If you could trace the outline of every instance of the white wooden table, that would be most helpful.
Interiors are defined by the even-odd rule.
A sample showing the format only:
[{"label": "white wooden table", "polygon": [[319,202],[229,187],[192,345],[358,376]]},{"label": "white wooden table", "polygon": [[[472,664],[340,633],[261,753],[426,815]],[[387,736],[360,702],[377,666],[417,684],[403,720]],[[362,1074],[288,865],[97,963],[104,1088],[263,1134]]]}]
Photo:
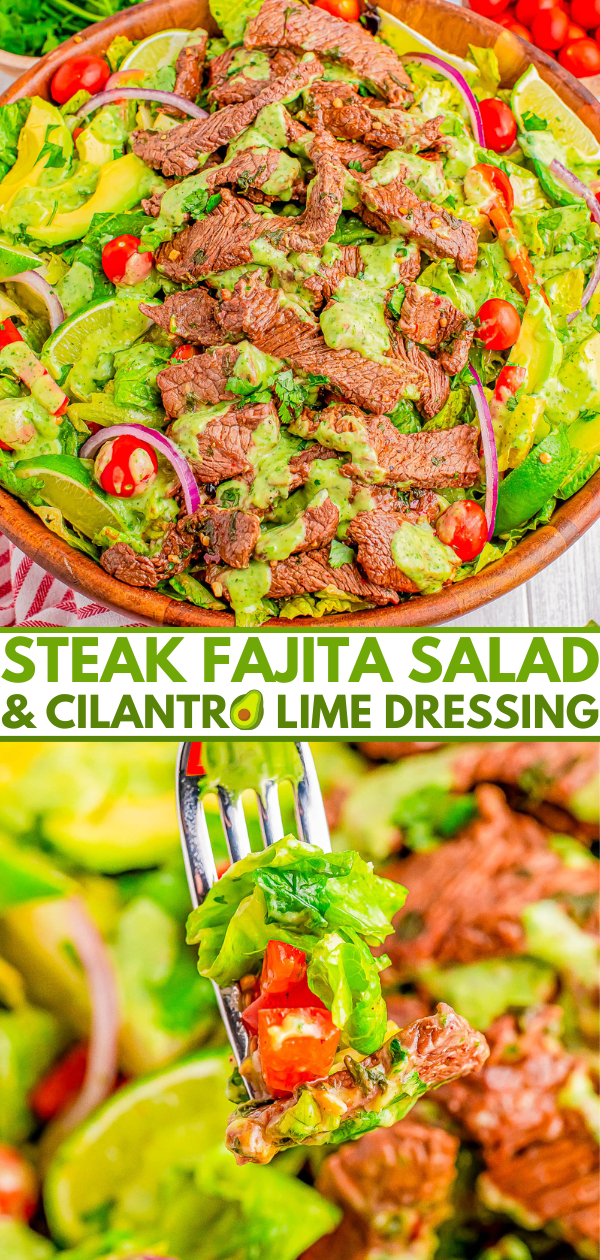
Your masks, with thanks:
[{"label": "white wooden table", "polygon": [[494,627],[583,627],[593,620],[600,624],[600,522],[598,522],[562,556],[528,582],[506,595],[473,612],[446,624],[453,626]]}]

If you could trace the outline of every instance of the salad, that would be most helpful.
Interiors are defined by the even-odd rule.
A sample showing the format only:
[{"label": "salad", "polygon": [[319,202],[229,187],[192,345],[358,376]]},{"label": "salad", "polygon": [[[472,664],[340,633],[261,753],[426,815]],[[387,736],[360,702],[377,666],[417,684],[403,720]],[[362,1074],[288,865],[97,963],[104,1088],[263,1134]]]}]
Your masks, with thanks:
[{"label": "salad", "polygon": [[[333,854],[313,853],[289,839],[265,862],[254,792],[243,794],[252,852],[242,873],[228,867],[211,772],[230,761],[235,744],[204,743],[205,809],[225,900],[210,907],[213,925],[202,930],[200,965],[224,985],[241,983],[249,1026],[259,1030],[252,1048],[256,1084],[266,1068],[275,1102],[243,1103],[243,1078],[234,1073],[211,983],[196,970],[196,948],[184,944],[189,895],[179,847],[173,790],[175,744],[4,744],[0,750],[0,1253],[5,1260],[363,1260],[367,1254],[416,1260],[576,1260],[597,1250],[597,893],[598,749],[592,744],[481,743],[445,745],[316,743],[314,752],[332,832]],[[238,1163],[222,1143],[228,1124],[229,1142],[276,1136],[278,1152],[268,1165]],[[249,785],[268,752],[283,771],[294,746],[245,744],[236,787]],[[309,1078],[332,1055],[326,1076],[329,1128],[325,1142],[316,1142],[314,1087]],[[327,1035],[302,1040],[283,1036],[309,996],[312,1021]],[[394,1072],[396,1102],[383,1113],[371,1100]],[[294,798],[285,782],[279,791],[285,827],[292,827]],[[491,1053],[479,1071],[460,1075],[471,1052],[480,1062],[486,1041]],[[260,1125],[268,1110],[279,1127],[295,1107],[286,1135]],[[264,1061],[260,1057],[261,1025],[276,1032]],[[354,1095],[361,1101],[339,1125],[340,1105]],[[297,1100],[305,1097],[304,1133],[300,1133]],[[263,904],[277,917],[267,926]]]},{"label": "salad", "polygon": [[384,606],[428,594],[479,572],[549,519],[557,503],[577,492],[600,466],[600,205],[600,146],[531,67],[510,93],[502,88],[494,51],[471,47],[468,62],[424,52],[394,52],[395,28],[384,24],[377,39],[362,24],[292,0],[268,0],[242,12],[229,0],[212,0],[223,37],[198,31],[161,31],[136,45],[119,35],[90,79],[82,57],[61,65],[50,86],[54,101],[20,99],[0,110],[4,173],[0,186],[0,485],[21,499],[58,535],[125,584],[152,588],[208,609],[231,608],[239,625]]}]

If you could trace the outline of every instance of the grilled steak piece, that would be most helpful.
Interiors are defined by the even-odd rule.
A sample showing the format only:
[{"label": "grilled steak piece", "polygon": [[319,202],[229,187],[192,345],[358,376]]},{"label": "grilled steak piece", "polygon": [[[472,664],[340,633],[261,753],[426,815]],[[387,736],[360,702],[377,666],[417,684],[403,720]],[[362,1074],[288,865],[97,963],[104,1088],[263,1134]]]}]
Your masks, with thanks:
[{"label": "grilled steak piece", "polygon": [[[386,949],[398,974],[410,974],[424,962],[442,966],[471,962],[526,950],[525,931],[521,916],[526,905],[559,895],[584,896],[597,891],[597,877],[592,867],[568,868],[547,843],[548,834],[535,819],[509,810],[502,790],[489,784],[476,788],[479,816],[457,840],[449,841],[433,852],[415,854],[387,869],[390,876],[410,887],[410,910],[422,924],[420,932],[409,940],[402,926],[405,910],[395,919],[396,933],[386,941]],[[473,781],[467,762],[454,773],[454,790],[465,790]],[[501,766],[502,753],[496,754],[496,764]]]},{"label": "grilled steak piece", "polygon": [[422,489],[472,485],[480,474],[480,465],[476,453],[477,430],[470,426],[457,426],[453,429],[407,434],[399,432],[385,414],[367,415],[356,406],[341,403],[329,405],[321,414],[304,413],[288,427],[301,437],[313,437],[323,445],[353,456],[352,462],[343,465],[342,474],[364,484],[396,484]]},{"label": "grilled steak piece", "polygon": [[279,425],[278,414],[272,402],[232,408],[224,414],[210,419],[195,431],[194,413],[185,415],[170,426],[167,434],[182,447],[198,481],[205,484],[215,484],[253,471],[253,465],[249,456],[253,448],[253,434],[259,425],[271,422],[274,433],[278,435]]},{"label": "grilled steak piece", "polygon": [[240,197],[236,197],[227,189],[223,189],[220,203],[204,218],[186,227],[171,240],[160,245],[155,258],[157,268],[161,273],[178,282],[192,282],[215,271],[219,272],[252,261],[251,243],[265,230],[265,217],[256,213],[250,202]]},{"label": "grilled steak piece", "polygon": [[552,1006],[528,1013],[524,1022],[507,1013],[495,1021],[488,1033],[491,1055],[482,1072],[468,1080],[443,1086],[438,1096],[469,1138],[482,1144],[487,1170],[480,1179],[481,1198],[491,1204],[501,1196],[527,1218],[527,1228],[542,1229],[552,1221],[552,1233],[559,1233],[583,1255],[596,1254],[599,1240],[598,1187],[598,1144],[580,1111],[562,1102],[560,1095],[574,1069],[585,1075],[584,1063],[565,1051],[554,1031],[562,1015],[561,1008]]},{"label": "grilled steak piece", "polygon": [[[255,554],[258,559],[269,561],[274,554],[286,556],[318,550],[328,547],[335,535],[339,522],[339,508],[334,505],[326,491],[321,491],[294,520],[294,538],[290,539],[287,525],[276,526],[265,531],[257,544]],[[281,543],[285,543],[287,550],[281,551]]]},{"label": "grilled steak piece", "polygon": [[[177,417],[185,411],[193,410],[203,404],[215,404],[225,401],[237,401],[236,397],[227,390],[227,381],[234,373],[234,368],[239,352],[236,347],[222,345],[181,362],[172,362],[157,375],[157,383],[162,395],[162,401],[168,416]],[[183,297],[184,293],[172,296]]]},{"label": "grilled steak piece", "polygon": [[321,9],[306,6],[293,0],[265,0],[257,15],[249,20],[244,37],[245,48],[288,48],[299,54],[310,51],[329,56],[334,48],[337,59],[371,84],[393,104],[406,105],[413,99],[411,82],[399,58],[389,47],[378,43],[357,23],[349,23],[332,16]]},{"label": "grilled steak piece", "polygon": [[162,191],[153,193],[149,198],[143,198],[141,203],[144,211],[148,216],[157,218],[160,214],[161,202],[164,195],[164,190]]},{"label": "grilled steak piece", "polygon": [[[175,68],[176,77],[173,92],[178,95],[190,101],[195,102],[201,90],[205,56],[208,39],[208,32],[202,32],[202,38],[199,43],[182,48],[177,58]],[[165,106],[163,112],[178,117],[188,117],[179,110],[172,106]]]},{"label": "grilled steak piece", "polygon": [[398,326],[404,336],[438,353],[438,361],[448,374],[453,375],[466,365],[474,332],[474,327],[468,317],[458,310],[448,298],[416,284],[411,284],[406,292],[400,315]]},{"label": "grilled steak piece", "polygon": [[241,103],[234,103],[203,119],[193,119],[163,134],[144,131],[134,132],[131,137],[132,150],[150,166],[162,170],[164,175],[183,178],[199,168],[199,155],[211,154],[222,145],[228,144],[253,122],[260,110],[266,106],[278,102],[300,90],[323,71],[319,61],[300,63],[280,78],[266,84],[258,95]]},{"label": "grilled steak piece", "polygon": [[361,512],[351,521],[347,532],[346,541],[358,546],[357,561],[370,580],[381,586],[386,586],[398,591],[417,592],[419,587],[396,566],[392,555],[391,546],[392,539],[401,526],[403,519],[394,513],[377,509],[373,511]]},{"label": "grilled steak piece", "polygon": [[107,572],[121,581],[137,587],[156,587],[160,581],[174,576],[186,569],[193,558],[197,558],[203,548],[210,548],[211,561],[219,560],[231,567],[246,568],[260,532],[259,517],[238,510],[221,508],[214,504],[204,504],[194,514],[182,517],[168,530],[160,551],[154,556],[138,556],[128,544],[118,543],[106,550],[101,557],[100,563]]},{"label": "grilled steak piece", "polygon": [[223,508],[213,504],[208,504],[201,508],[192,516],[185,518],[181,523],[182,534],[193,537],[195,550],[206,548],[205,559],[208,563],[220,562],[237,569],[247,568],[253,551],[260,534],[260,520],[256,515],[236,509]]},{"label": "grilled steak piece", "polygon": [[304,281],[304,287],[314,294],[316,307],[320,306],[324,301],[328,301],[344,277],[356,277],[364,268],[364,264],[357,246],[340,246],[339,255],[331,264],[327,265],[321,262],[319,266],[319,270]]},{"label": "grilled steak piece", "polygon": [[281,306],[281,291],[265,288],[257,272],[247,280],[238,282],[230,298],[223,301],[217,316],[225,337],[247,336],[259,349],[285,360],[292,368],[326,376],[332,390],[373,412],[391,412],[409,385],[420,387],[426,382],[423,372],[415,369],[408,363],[395,366],[391,360],[389,366],[375,363],[356,352],[345,350],[335,351],[328,348],[317,324],[300,318],[292,308]]},{"label": "grilled steak piece", "polygon": [[[239,1162],[267,1163],[281,1149],[294,1145],[321,1145],[330,1141],[334,1131],[339,1141],[343,1136],[351,1138],[355,1127],[358,1135],[367,1114],[377,1111],[388,1121],[401,1119],[424,1090],[458,1076],[465,1076],[481,1067],[490,1053],[485,1039],[447,1005],[440,1002],[434,1014],[416,1022],[399,1032],[380,1049],[357,1064],[348,1055],[346,1068],[323,1079],[297,1086],[290,1098],[249,1108],[241,1107],[229,1120],[225,1142]],[[295,1122],[298,1100],[304,1108],[304,1124]]]},{"label": "grilled steak piece", "polygon": [[302,116],[311,128],[317,131],[325,129],[338,139],[359,140],[369,147],[376,149],[405,149],[413,153],[438,145],[441,139],[440,124],[443,116],[421,122],[401,110],[381,110],[381,101],[363,98],[355,85],[338,81],[331,82],[319,81],[312,85],[308,95],[307,107]]},{"label": "grilled steak piece", "polygon": [[387,231],[392,224],[401,224],[403,232],[417,243],[421,249],[433,259],[452,259],[459,269],[466,272],[472,272],[477,260],[478,232],[472,225],[430,202],[422,201],[404,182],[401,173],[385,185],[373,185],[368,178],[357,173],[356,177],[359,184],[363,203],[369,213],[364,215],[366,221],[378,230]]},{"label": "grilled steak piece", "polygon": [[140,303],[139,309],[167,332],[184,337],[187,341],[205,346],[217,346],[223,341],[222,331],[215,319],[215,314],[218,304],[204,287],[170,294],[162,305]]},{"label": "grilled steak piece", "polygon": [[336,453],[318,444],[314,443],[290,459],[288,466],[291,474],[291,478],[288,488],[288,495],[305,483],[309,477],[312,463],[316,460],[327,460],[336,458]]},{"label": "grilled steak piece", "polygon": [[211,60],[209,67],[209,85],[208,100],[211,105],[216,105],[218,109],[251,100],[263,90],[269,81],[262,78],[258,79],[247,77],[242,66],[237,72],[230,72],[230,66],[236,51],[233,47]]},{"label": "grilled steak piece", "polygon": [[179,532],[177,525],[173,525],[169,529],[159,552],[152,557],[139,555],[126,543],[118,543],[105,550],[100,559],[100,563],[106,572],[118,580],[131,586],[153,588],[161,581],[176,575],[188,567],[194,551],[193,541]]},{"label": "grilled steak piece", "polygon": [[302,1260],[364,1260],[368,1256],[402,1256],[434,1254],[436,1241],[433,1229],[452,1213],[450,1192],[455,1176],[459,1140],[441,1128],[406,1118],[389,1128],[374,1130],[345,1145],[326,1160],[316,1181],[316,1188],[327,1198],[339,1204],[344,1209],[344,1218],[336,1230],[320,1239],[302,1255]]},{"label": "grilled steak piece", "polygon": [[272,577],[269,595],[273,598],[289,598],[302,593],[312,593],[325,589],[330,589],[347,593],[379,606],[399,602],[396,593],[392,590],[377,586],[364,578],[356,564],[350,563],[332,569],[329,563],[329,550],[325,549],[275,563],[272,567]]},{"label": "grilled steak piece", "polygon": [[206,184],[207,189],[211,191],[219,189],[224,185],[238,185],[242,192],[252,189],[261,190],[277,171],[280,159],[280,151],[270,148],[257,150],[243,150],[225,165],[215,167],[209,172]]},{"label": "grilled steak piece", "polygon": [[438,362],[411,342],[404,343],[401,339],[397,341],[392,340],[395,357],[407,367],[418,373],[420,397],[417,405],[422,414],[429,418],[437,415],[448,399],[450,388],[448,377]]},{"label": "grilled steak piece", "polygon": [[345,170],[338,158],[327,151],[320,151],[314,144],[311,148],[311,159],[314,163],[317,174],[309,186],[306,209],[300,217],[286,221],[290,225],[285,232],[285,248],[299,252],[319,250],[328,242],[335,229],[342,207],[346,174]]}]

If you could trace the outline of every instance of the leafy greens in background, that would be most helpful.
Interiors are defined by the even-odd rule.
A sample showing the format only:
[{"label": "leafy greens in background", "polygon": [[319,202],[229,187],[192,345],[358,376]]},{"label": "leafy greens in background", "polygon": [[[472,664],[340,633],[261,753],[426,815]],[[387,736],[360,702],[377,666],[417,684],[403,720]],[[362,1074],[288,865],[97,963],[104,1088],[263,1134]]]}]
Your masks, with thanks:
[{"label": "leafy greens in background", "polygon": [[70,36],[89,25],[130,6],[137,0],[82,0],[77,5],[68,0],[0,0],[0,46],[7,51],[21,55],[34,56],[43,55],[56,47]]},{"label": "leafy greens in background", "polygon": [[[21,98],[16,101],[0,107],[0,179],[4,177],[16,162],[18,141],[20,132],[27,119],[31,104],[30,98]],[[0,47],[7,47],[2,38],[2,13],[0,8]]]},{"label": "leafy greens in background", "polygon": [[269,939],[284,940],[307,953],[309,987],[331,1008],[334,1020],[342,1030],[345,1042],[366,1053],[378,1048],[385,1036],[386,1017],[378,973],[383,961],[372,958],[368,945],[382,945],[392,928],[391,920],[403,904],[407,891],[398,884],[375,876],[371,865],[354,852],[325,854],[288,836],[266,850],[250,854],[228,871],[188,919],[188,942],[199,944],[199,972],[225,987],[250,971],[258,972]]}]

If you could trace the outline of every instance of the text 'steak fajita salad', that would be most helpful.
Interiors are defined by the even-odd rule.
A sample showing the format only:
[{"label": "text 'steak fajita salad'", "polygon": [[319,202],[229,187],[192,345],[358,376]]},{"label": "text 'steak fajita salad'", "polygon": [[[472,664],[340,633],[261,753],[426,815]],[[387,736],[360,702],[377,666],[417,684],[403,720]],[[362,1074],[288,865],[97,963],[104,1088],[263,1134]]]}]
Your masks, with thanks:
[{"label": "text 'steak fajita salad'", "polygon": [[102,57],[78,57],[61,65],[50,87],[55,103],[26,97],[0,108],[0,486],[22,499],[52,530],[125,584],[153,588],[208,609],[231,607],[240,625],[395,604],[463,579],[503,555],[583,485],[600,465],[600,204],[600,145],[531,67],[510,92],[501,90],[494,51],[472,47],[468,63],[425,52],[394,52],[395,31],[370,10],[353,22],[333,14],[339,2],[212,0],[223,37],[209,39],[204,30],[159,32],[136,45],[119,35]]},{"label": "text 'steak fajita salad'", "polygon": [[[406,1115],[426,1090],[481,1068],[489,1053],[486,1038],[444,1002],[433,1013],[400,1030],[387,1016],[378,973],[391,962],[387,956],[374,957],[369,946],[381,946],[392,930],[392,918],[405,902],[406,888],[373,874],[373,867],[354,851],[326,854],[289,836],[233,864],[188,919],[188,943],[199,943],[199,972],[221,987],[236,986],[241,1018],[248,1034],[248,1057],[231,1079],[229,1096],[239,1104],[227,1127],[226,1144],[240,1162],[268,1163],[279,1151],[291,1146],[343,1143],[375,1128],[391,1126]],[[244,1082],[251,1084],[251,1100]]]}]

